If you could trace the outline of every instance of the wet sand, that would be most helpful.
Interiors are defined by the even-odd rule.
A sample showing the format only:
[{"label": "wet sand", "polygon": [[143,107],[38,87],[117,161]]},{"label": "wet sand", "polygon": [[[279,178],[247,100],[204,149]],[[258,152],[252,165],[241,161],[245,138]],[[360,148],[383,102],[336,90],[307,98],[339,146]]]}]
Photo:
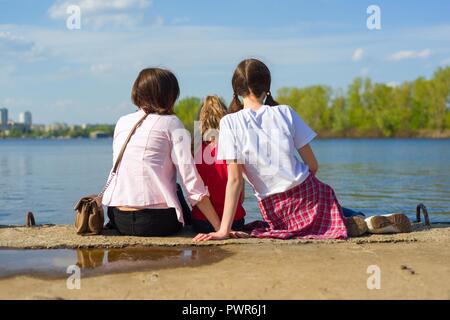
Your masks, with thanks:
[{"label": "wet sand", "polygon": [[[143,270],[129,270],[125,272],[101,273],[84,277],[82,272],[81,290],[69,290],[66,286],[66,278],[51,279],[30,274],[26,274],[0,279],[0,299],[200,299],[450,299],[450,225],[440,225],[430,229],[416,226],[413,234],[372,236],[342,241],[280,241],[252,239],[205,243],[207,250],[221,250],[214,260],[206,259],[195,264],[181,263],[170,265],[154,264]],[[56,244],[61,247],[65,243],[66,247],[86,246],[90,238],[96,238],[90,246],[105,247],[149,246],[147,250],[155,250],[154,246],[165,246],[175,248],[196,248],[190,240],[191,234],[187,233],[171,239],[120,237],[67,237]],[[48,228],[0,228],[0,247],[44,247],[49,241],[41,231],[63,232],[64,226]],[[370,265],[379,266],[381,274],[380,289],[368,290],[367,281],[370,276],[366,271]]]}]

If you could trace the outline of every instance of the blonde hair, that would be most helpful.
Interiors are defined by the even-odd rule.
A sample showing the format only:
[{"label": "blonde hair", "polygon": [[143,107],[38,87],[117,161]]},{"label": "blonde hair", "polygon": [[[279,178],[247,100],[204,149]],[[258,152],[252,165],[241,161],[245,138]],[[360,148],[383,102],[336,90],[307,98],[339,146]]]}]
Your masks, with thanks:
[{"label": "blonde hair", "polygon": [[204,139],[208,137],[208,132],[212,130],[219,130],[219,125],[220,121],[227,113],[227,109],[223,101],[216,95],[206,96],[199,112],[200,132],[205,141],[210,139]]}]

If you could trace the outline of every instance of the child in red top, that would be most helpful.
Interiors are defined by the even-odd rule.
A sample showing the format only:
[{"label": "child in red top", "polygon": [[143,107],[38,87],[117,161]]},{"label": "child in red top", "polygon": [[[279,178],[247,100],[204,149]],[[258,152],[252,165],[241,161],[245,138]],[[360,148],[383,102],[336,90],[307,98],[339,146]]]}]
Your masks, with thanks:
[{"label": "child in red top", "polygon": [[[217,141],[220,120],[227,114],[227,110],[224,104],[218,96],[207,96],[199,112],[200,132],[202,136],[202,146],[196,150],[195,158],[197,169],[205,184],[208,188],[211,202],[221,220],[223,214],[227,181],[228,178],[226,161],[221,160],[217,160],[217,152],[218,148]],[[200,233],[213,232],[214,230],[212,226],[198,208],[194,206],[192,212],[192,225],[195,231]],[[243,197],[242,191],[237,207],[232,229],[236,231],[242,230],[245,222],[244,218],[246,213],[242,205]]]}]

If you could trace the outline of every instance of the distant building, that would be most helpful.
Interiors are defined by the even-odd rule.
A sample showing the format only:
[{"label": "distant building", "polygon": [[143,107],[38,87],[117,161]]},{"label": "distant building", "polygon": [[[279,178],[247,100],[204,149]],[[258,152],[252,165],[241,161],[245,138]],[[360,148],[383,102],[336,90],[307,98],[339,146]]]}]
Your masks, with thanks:
[{"label": "distant building", "polygon": [[8,128],[8,109],[4,108],[1,108],[0,111],[0,130],[7,130]]},{"label": "distant building", "polygon": [[46,126],[42,124],[33,124],[31,127],[32,130],[35,131],[44,132],[46,130]]},{"label": "distant building", "polygon": [[23,124],[25,128],[26,128],[30,129],[32,125],[32,116],[31,112],[27,111],[19,114],[19,123]]},{"label": "distant building", "polygon": [[65,123],[53,123],[48,125],[47,125],[45,129],[47,132],[54,131],[65,130],[69,128],[69,126]]},{"label": "distant building", "polygon": [[84,131],[85,130],[93,127],[93,125],[89,124],[82,124],[81,127]]},{"label": "distant building", "polygon": [[107,138],[109,137],[107,133],[100,131],[95,131],[90,133],[90,138],[93,139],[98,139]]}]

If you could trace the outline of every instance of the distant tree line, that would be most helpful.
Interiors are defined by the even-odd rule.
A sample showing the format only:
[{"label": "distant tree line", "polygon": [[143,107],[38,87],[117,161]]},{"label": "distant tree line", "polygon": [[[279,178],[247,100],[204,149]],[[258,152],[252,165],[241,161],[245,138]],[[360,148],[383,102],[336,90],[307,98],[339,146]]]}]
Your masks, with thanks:
[{"label": "distant tree line", "polygon": [[[450,67],[438,69],[429,80],[421,77],[413,81],[399,84],[394,86],[381,83],[375,83],[369,78],[355,78],[346,90],[336,90],[326,85],[316,85],[303,88],[288,87],[278,90],[276,99],[279,103],[289,105],[294,108],[309,125],[323,137],[450,137]],[[193,130],[193,123],[196,118],[202,99],[195,97],[189,97],[179,101],[175,109],[178,116],[189,130]]]},{"label": "distant tree line", "polygon": [[[323,85],[315,85],[302,88],[286,87],[278,90],[276,99],[279,103],[289,105],[294,108],[309,125],[322,137],[421,137],[450,138],[450,67],[438,69],[429,80],[421,76],[412,82],[407,81],[394,86],[381,83],[374,83],[370,78],[355,78],[346,90],[336,89]],[[33,138],[85,138],[90,137],[93,132],[101,132],[108,136],[112,136],[114,131],[114,125],[97,125],[84,128],[73,126],[58,130],[43,131],[31,130],[25,132],[21,130],[11,130],[7,136],[0,132],[0,137]],[[193,132],[194,122],[197,118],[202,99],[198,97],[188,97],[178,101],[174,110],[187,129]]]},{"label": "distant tree line", "polygon": [[89,138],[94,133],[101,133],[103,136],[112,137],[114,132],[114,125],[104,124],[100,124],[98,125],[92,125],[86,128],[82,128],[81,126],[68,126],[64,128],[48,130],[38,130],[34,129],[24,130],[14,128],[8,131],[8,133],[0,132],[0,138],[20,138],[41,139],[64,138]]}]

